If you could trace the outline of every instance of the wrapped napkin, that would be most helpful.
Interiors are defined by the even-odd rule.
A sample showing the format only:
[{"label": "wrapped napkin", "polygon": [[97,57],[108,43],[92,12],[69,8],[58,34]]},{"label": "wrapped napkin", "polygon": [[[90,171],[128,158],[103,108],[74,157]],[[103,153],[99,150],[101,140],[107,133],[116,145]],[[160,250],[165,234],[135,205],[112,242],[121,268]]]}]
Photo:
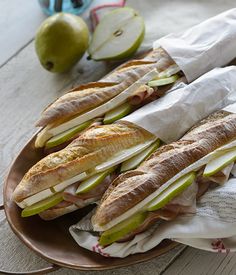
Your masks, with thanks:
[{"label": "wrapped napkin", "polygon": [[171,57],[184,73],[189,83],[213,68],[226,65],[236,57],[236,9],[231,9],[207,20],[189,29],[181,34],[170,34],[154,42],[154,48],[161,46]]},{"label": "wrapped napkin", "polygon": [[232,178],[222,186],[217,187],[205,193],[198,202],[195,214],[187,214],[179,216],[174,220],[167,222],[160,222],[143,233],[136,235],[134,239],[130,241],[122,243],[115,243],[103,249],[98,243],[98,237],[87,231],[82,231],[78,228],[83,228],[89,230],[90,214],[84,218],[76,225],[70,226],[70,233],[78,244],[83,247],[107,257],[125,257],[132,254],[145,252],[160,244],[162,240],[169,239],[197,248],[214,252],[235,252],[236,250],[236,179]]},{"label": "wrapped napkin", "polygon": [[199,121],[213,112],[222,108],[236,101],[236,65],[223,68],[217,68],[207,73],[188,85],[183,84],[177,89],[172,90],[168,94],[161,98],[144,106],[131,114],[122,119],[122,121],[127,121],[135,124],[143,128],[152,133],[166,143],[169,143],[178,139],[190,128]]},{"label": "wrapped napkin", "polygon": [[[220,238],[230,238],[236,235],[235,219],[228,219],[228,214],[224,218],[224,213],[230,212],[234,204],[236,210],[236,179],[232,188],[229,183],[210,191],[201,198],[198,205],[196,214],[181,216],[171,222],[159,222],[149,230],[143,233],[136,235],[133,240],[122,243],[115,243],[103,249],[98,243],[98,238],[90,222],[90,219],[93,213],[90,213],[77,224],[70,227],[70,233],[78,244],[87,249],[108,257],[125,257],[128,255],[147,251],[159,244],[165,238],[173,239],[183,243],[204,249],[211,249],[211,242],[214,242],[215,248]],[[227,107],[227,111],[232,112],[236,106],[236,80],[235,76],[236,70],[236,66],[226,67],[227,68],[216,69],[206,74],[191,84],[171,92],[158,101],[146,105],[145,108],[157,114],[155,120],[151,121],[149,131],[156,127],[160,130],[154,133],[165,141],[172,141],[175,135],[178,137],[183,134],[196,123],[213,112],[221,109],[234,102],[235,104]],[[210,157],[206,156],[185,169],[181,172],[183,175],[194,169],[203,165],[208,162]],[[140,121],[145,118],[145,112],[141,109],[127,117],[135,116],[141,112],[142,116],[138,115]],[[230,208],[226,203],[226,196],[230,196],[231,200],[227,198],[227,203],[230,202]],[[170,184],[175,180],[174,176],[169,183]],[[137,121],[133,121],[127,120],[138,124]],[[231,217],[235,213],[233,209]],[[139,125],[146,128],[145,125]],[[181,176],[179,172],[178,177]]]}]

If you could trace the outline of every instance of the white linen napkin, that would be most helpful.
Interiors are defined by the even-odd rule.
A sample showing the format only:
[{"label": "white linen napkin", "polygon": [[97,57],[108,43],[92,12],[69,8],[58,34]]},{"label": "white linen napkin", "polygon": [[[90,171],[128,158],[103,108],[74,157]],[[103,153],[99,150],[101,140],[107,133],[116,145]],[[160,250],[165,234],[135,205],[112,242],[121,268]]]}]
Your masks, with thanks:
[{"label": "white linen napkin", "polygon": [[70,227],[70,233],[75,240],[80,246],[92,251],[100,254],[106,257],[125,257],[132,254],[141,253],[145,252],[160,244],[163,239],[170,239],[180,243],[204,250],[215,252],[236,252],[236,178],[232,178],[222,186],[217,187],[205,193],[197,203],[197,210],[195,214],[187,214],[179,216],[175,220],[167,222],[160,222],[145,232],[137,235],[133,240],[122,243],[115,243],[104,248],[99,245],[97,236],[90,232],[91,228],[90,221],[91,213],[80,221],[79,223]]},{"label": "white linen napkin", "polygon": [[167,52],[184,73],[189,83],[206,72],[216,67],[224,66],[234,59],[236,54],[236,9],[231,9],[207,20],[195,26],[180,34],[179,33],[175,34],[175,33],[168,35],[156,41],[152,47],[156,48],[160,46],[166,50]]}]

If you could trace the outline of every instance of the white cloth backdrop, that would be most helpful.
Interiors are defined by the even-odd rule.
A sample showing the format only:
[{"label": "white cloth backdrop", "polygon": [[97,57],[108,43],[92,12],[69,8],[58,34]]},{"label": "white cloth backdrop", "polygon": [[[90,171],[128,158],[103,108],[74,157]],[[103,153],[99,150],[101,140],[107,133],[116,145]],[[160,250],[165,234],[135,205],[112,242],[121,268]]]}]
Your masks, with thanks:
[{"label": "white cloth backdrop", "polygon": [[[128,0],[127,5],[131,6],[138,10],[145,19],[146,25],[146,34],[144,43],[142,45],[142,50],[152,47],[152,42],[166,34],[183,30],[208,18],[228,9],[235,7],[235,1],[231,0],[174,0],[176,1],[167,0],[163,1],[159,0]],[[18,240],[9,227],[2,211],[0,214],[0,268],[18,271],[18,272],[36,269],[47,266],[47,263],[35,255]],[[88,275],[93,274],[112,274],[117,275],[126,273],[127,275],[132,274],[158,274],[165,269],[182,250],[184,246],[180,246],[179,248],[174,249],[168,253],[158,258],[148,262],[125,268],[117,269],[112,271],[96,272],[87,272]],[[62,269],[51,274],[84,274],[84,273],[67,269]],[[1,163],[1,168],[3,172],[9,168],[4,166],[4,163]],[[2,178],[0,182],[4,182]]]}]

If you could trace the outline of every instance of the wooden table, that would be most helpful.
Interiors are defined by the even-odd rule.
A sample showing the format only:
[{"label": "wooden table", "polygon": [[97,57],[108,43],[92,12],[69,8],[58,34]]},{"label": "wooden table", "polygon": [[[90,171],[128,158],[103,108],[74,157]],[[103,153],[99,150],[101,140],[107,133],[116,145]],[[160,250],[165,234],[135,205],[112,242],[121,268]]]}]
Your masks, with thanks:
[{"label": "wooden table", "polygon": [[[35,54],[33,37],[38,26],[45,17],[40,10],[36,1],[30,0],[1,0],[0,5],[1,14],[0,19],[0,93],[1,97],[0,120],[1,137],[0,142],[1,146],[0,157],[0,172],[2,183],[10,164],[22,147],[36,130],[33,126],[43,108],[54,99],[62,94],[67,89],[78,83],[86,82],[98,79],[110,70],[111,66],[86,60],[85,58],[69,73],[58,75],[51,74],[42,69]],[[191,248],[185,248],[181,255],[177,257],[180,250],[167,258],[168,262],[158,269],[155,261],[151,261],[128,270],[130,274],[155,274],[162,273],[166,275],[179,274],[236,274],[236,254],[215,254]],[[22,245],[20,241],[15,237],[6,223],[3,213],[0,214],[0,228],[4,228],[3,236],[0,237],[7,242],[9,251],[0,251],[0,266],[9,267],[14,270],[14,266],[6,264],[6,262],[11,262],[29,269],[34,269],[34,263],[37,262],[37,267],[42,267],[47,265],[44,261],[37,257]],[[64,268],[63,270],[55,272],[55,274],[79,274]],[[226,7],[219,6],[219,12],[224,9],[233,7],[229,0],[225,2]],[[102,273],[104,274],[121,274],[125,269],[114,271]],[[22,253],[20,256],[13,251],[22,247]],[[201,18],[207,17],[207,14]]]}]

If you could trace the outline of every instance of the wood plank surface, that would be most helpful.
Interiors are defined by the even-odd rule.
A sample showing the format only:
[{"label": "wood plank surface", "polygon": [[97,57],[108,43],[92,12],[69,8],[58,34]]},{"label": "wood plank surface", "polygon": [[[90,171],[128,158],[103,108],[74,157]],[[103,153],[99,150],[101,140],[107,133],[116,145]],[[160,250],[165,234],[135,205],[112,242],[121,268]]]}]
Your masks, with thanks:
[{"label": "wood plank surface", "polygon": [[37,0],[0,0],[0,8],[1,13],[0,18],[0,67],[16,53],[33,39],[35,32],[40,24],[46,17],[42,12],[40,8]]},{"label": "wood plank surface", "polygon": [[235,253],[223,254],[225,253],[213,253],[192,248],[187,248],[167,269],[163,274],[164,275],[205,275],[236,275],[236,257]]}]

